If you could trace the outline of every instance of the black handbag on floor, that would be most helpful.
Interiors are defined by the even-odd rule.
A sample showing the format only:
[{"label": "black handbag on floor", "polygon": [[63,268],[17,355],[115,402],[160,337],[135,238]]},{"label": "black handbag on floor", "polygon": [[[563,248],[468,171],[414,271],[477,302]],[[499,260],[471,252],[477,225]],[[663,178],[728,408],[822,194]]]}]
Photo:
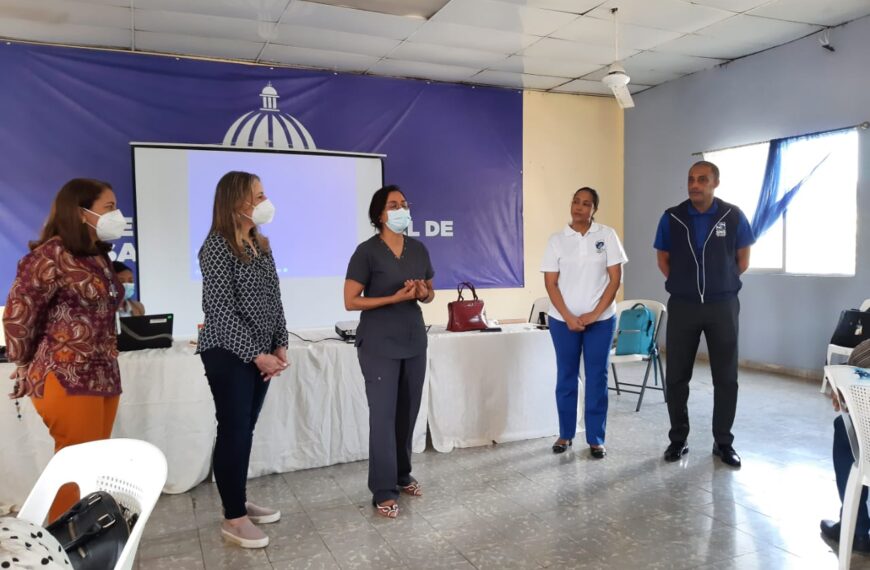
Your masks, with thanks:
[{"label": "black handbag on floor", "polygon": [[58,541],[66,552],[75,570],[111,570],[119,559],[130,533],[128,524],[117,502],[108,492],[97,491],[83,498],[46,528]]},{"label": "black handbag on floor", "polygon": [[870,339],[870,311],[862,311],[855,309],[849,309],[841,312],[835,331],[831,338],[830,343],[836,345],[849,348],[853,348],[865,340]]}]

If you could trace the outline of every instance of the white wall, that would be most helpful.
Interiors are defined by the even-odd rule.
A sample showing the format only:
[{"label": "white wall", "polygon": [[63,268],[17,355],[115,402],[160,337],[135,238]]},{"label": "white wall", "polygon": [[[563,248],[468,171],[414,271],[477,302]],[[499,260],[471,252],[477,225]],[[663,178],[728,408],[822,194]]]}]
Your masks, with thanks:
[{"label": "white wall", "polygon": [[[660,86],[635,96],[637,108],[626,112],[625,235],[630,262],[626,268],[626,297],[667,299],[661,274],[657,271],[652,243],[658,219],[664,209],[687,198],[685,177],[694,152],[853,125],[870,119],[870,16],[831,30],[830,35],[835,54],[821,48],[816,35]],[[825,349],[841,309],[857,306],[870,295],[870,230],[870,178],[870,131],[861,131],[858,195],[858,257],[855,277],[821,277],[745,274],[741,302],[740,358],[807,371],[819,369],[824,363]],[[824,239],[824,227],[837,221],[820,219],[815,227],[805,228]]]}]

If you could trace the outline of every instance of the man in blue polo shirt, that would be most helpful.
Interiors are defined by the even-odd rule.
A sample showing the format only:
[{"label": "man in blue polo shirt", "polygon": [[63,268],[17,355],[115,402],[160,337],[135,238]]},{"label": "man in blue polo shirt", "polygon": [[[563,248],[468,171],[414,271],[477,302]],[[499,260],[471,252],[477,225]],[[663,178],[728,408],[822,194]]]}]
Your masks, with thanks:
[{"label": "man in blue polo shirt", "polygon": [[655,243],[658,265],[666,279],[666,289],[669,293],[666,348],[667,352],[667,401],[671,427],[669,434],[670,444],[664,454],[665,461],[677,461],[688,452],[689,416],[687,407],[689,387],[701,334],[706,337],[714,389],[714,405],[712,427],[714,439],[713,453],[729,466],[740,467],[741,461],[733,446],[732,427],[736,411],[738,387],[738,336],[740,275],[748,269],[750,249],[755,240],[749,221],[738,207],[714,197],[714,192],[719,183],[719,169],[715,164],[700,160],[691,167],[688,177],[688,200],[665,211],[659,223]]}]

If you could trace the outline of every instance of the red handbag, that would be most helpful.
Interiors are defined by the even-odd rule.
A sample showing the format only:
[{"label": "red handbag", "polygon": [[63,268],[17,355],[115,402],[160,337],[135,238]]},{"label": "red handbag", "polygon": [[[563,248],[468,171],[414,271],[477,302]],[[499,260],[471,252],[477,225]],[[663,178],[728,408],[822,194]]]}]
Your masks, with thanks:
[{"label": "red handbag", "polygon": [[[453,332],[462,332],[467,331],[480,330],[488,328],[484,315],[484,302],[478,298],[474,286],[468,282],[462,282],[457,286],[458,296],[458,300],[448,303],[448,312],[449,316],[447,330]],[[469,288],[473,296],[473,300],[465,300],[463,297],[463,291],[465,287]]]}]

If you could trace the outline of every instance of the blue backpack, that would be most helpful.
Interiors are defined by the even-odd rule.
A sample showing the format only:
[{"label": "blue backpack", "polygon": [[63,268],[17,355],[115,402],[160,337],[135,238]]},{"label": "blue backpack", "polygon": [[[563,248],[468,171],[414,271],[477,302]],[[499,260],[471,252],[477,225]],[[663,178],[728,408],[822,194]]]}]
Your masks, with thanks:
[{"label": "blue backpack", "polygon": [[654,341],[655,325],[655,314],[642,303],[636,303],[631,309],[625,310],[620,314],[617,330],[617,337],[615,355],[641,354],[645,355],[650,352]]}]

